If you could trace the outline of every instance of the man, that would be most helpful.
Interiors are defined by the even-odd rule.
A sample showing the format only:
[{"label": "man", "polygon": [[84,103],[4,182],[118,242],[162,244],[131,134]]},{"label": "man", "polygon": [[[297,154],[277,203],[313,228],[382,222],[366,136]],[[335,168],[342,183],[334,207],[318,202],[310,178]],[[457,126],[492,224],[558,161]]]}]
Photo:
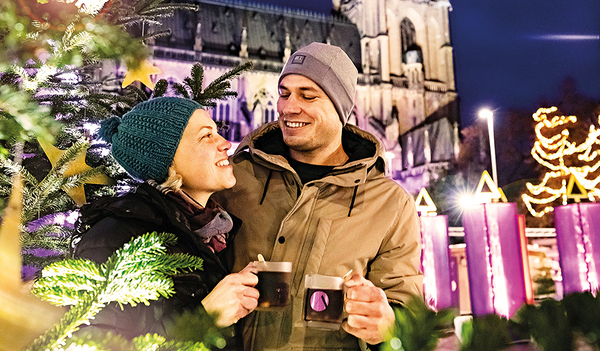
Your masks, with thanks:
[{"label": "man", "polygon": [[[279,80],[278,121],[260,127],[244,139],[231,159],[238,184],[234,188],[215,195],[218,202],[244,222],[234,241],[233,271],[238,271],[260,254],[270,261],[292,261],[291,304],[282,312],[256,311],[242,321],[245,350],[354,349],[382,342],[384,331],[393,324],[394,316],[391,304],[403,304],[414,295],[422,296],[422,275],[420,269],[420,231],[414,201],[402,188],[384,175],[384,151],[379,141],[372,135],[346,123],[353,107],[358,72],[351,60],[339,47],[318,43],[313,43],[294,52],[283,69]],[[346,284],[347,289],[345,307],[348,317],[340,330],[327,330],[308,327],[303,323],[304,278],[307,273],[342,276],[352,269],[354,274]]]}]

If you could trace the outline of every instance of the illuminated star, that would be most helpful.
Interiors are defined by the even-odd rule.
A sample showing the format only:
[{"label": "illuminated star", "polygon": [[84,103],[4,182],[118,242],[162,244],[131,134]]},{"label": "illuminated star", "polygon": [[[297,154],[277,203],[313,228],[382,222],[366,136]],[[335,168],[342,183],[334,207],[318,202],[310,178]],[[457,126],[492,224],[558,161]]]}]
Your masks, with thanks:
[{"label": "illuminated star", "polygon": [[[99,184],[108,185],[113,183],[112,179],[106,175],[102,174],[98,174],[88,179],[81,185],[73,188],[63,188],[64,191],[74,200],[76,204],[80,206],[86,203],[84,187],[85,183],[94,184]],[[79,152],[69,164],[62,175],[65,178],[81,174],[93,169],[85,163],[86,153],[89,146],[87,146]],[[40,145],[54,168],[57,163],[67,150],[61,150],[49,143],[40,139],[39,141]]]},{"label": "illuminated star", "polygon": [[122,83],[122,88],[126,87],[131,84],[135,81],[139,81],[148,87],[153,90],[155,85],[152,81],[151,76],[152,75],[163,73],[160,69],[152,64],[147,60],[142,61],[138,68],[127,72],[127,73]]}]

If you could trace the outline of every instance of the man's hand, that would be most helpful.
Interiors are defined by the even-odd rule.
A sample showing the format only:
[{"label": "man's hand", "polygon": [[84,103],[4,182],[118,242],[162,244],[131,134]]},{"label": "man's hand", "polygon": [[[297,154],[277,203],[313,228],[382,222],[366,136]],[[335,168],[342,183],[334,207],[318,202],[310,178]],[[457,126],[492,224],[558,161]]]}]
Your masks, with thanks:
[{"label": "man's hand", "polygon": [[395,317],[392,307],[388,303],[387,298],[383,290],[373,285],[373,283],[366,279],[361,275],[356,273],[345,283],[347,290],[346,297],[344,306],[348,316],[347,320],[341,325],[344,330],[369,344],[377,344],[384,341],[383,336],[393,325]]},{"label": "man's hand", "polygon": [[217,326],[225,327],[235,323],[240,319],[247,315],[257,307],[259,294],[254,287],[258,281],[256,274],[256,269],[251,263],[238,273],[230,274],[220,281],[214,289],[202,300],[202,304],[208,313],[218,316],[216,322]]}]

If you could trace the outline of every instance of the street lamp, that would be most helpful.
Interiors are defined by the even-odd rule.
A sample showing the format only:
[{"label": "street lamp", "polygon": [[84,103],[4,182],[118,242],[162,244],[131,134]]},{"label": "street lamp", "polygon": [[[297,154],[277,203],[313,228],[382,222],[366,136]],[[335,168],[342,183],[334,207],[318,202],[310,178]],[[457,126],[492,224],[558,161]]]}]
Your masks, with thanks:
[{"label": "street lamp", "polygon": [[487,119],[488,133],[489,131],[490,152],[491,156],[492,174],[493,180],[496,186],[498,186],[497,170],[496,165],[495,145],[494,141],[493,120],[493,112],[488,109],[482,109],[479,113],[479,117],[483,119]]}]

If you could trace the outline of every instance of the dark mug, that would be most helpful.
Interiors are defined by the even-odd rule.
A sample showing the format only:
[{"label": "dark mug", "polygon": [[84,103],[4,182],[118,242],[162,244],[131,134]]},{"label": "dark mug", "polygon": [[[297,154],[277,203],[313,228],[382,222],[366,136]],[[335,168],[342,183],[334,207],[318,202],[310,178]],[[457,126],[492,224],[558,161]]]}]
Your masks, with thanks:
[{"label": "dark mug", "polygon": [[304,321],[305,319],[307,326],[331,329],[338,329],[344,317],[343,313],[344,297],[344,279],[340,277],[320,275],[320,274],[305,275]]},{"label": "dark mug", "polygon": [[259,296],[257,310],[277,309],[288,306],[290,299],[291,270],[292,266],[291,262],[255,261],[258,272],[258,281],[256,288],[259,292]]}]

